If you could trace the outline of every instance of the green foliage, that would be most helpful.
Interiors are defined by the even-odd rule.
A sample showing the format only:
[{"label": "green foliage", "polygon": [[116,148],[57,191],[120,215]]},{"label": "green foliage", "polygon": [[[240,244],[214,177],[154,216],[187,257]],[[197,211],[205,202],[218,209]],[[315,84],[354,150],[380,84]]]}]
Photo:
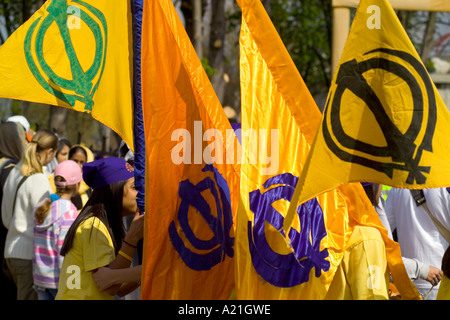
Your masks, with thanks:
[{"label": "green foliage", "polygon": [[312,94],[316,94],[328,91],[331,76],[330,72],[331,50],[331,1],[306,1],[274,0],[272,4],[272,11],[271,18],[279,34],[299,71]]},{"label": "green foliage", "polygon": [[0,15],[4,19],[0,25],[0,45],[5,42],[7,37],[13,33],[22,23],[26,21],[37,8],[43,4],[43,0],[0,0]]},{"label": "green foliage", "polygon": [[12,103],[11,109],[11,113],[14,115],[22,115],[22,111],[20,107],[20,101],[16,100],[13,100]]},{"label": "green foliage", "polygon": [[436,71],[434,64],[431,60],[428,60],[425,65],[428,71],[428,72],[432,72]]},{"label": "green foliage", "polygon": [[214,75],[218,73],[218,71],[212,67],[209,63],[208,58],[204,57],[201,60],[202,65],[208,77],[210,78]]},{"label": "green foliage", "polygon": [[[273,0],[272,3],[270,17],[296,66],[309,89],[313,95],[327,92],[330,84],[331,72],[330,73],[331,63],[331,1],[323,0],[317,1],[297,0],[299,1],[285,0]],[[236,4],[233,10],[228,13],[227,18],[227,32],[235,32],[239,30],[242,16],[239,8]],[[229,45],[238,45],[238,43]]]}]

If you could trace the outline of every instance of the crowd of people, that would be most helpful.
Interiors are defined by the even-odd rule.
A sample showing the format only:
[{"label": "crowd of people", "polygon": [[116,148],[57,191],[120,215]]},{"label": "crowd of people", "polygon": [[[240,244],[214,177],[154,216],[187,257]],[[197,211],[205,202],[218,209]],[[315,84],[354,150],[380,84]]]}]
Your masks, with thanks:
[{"label": "crowd of people", "polygon": [[6,300],[117,299],[135,293],[140,283],[140,268],[135,257],[136,248],[143,235],[143,215],[139,214],[136,200],[137,192],[134,186],[134,173],[132,157],[125,160],[125,153],[115,156],[101,157],[96,161],[91,150],[83,145],[72,145],[70,141],[46,130],[41,130],[31,133],[28,122],[24,117],[16,116],[0,124],[0,142],[1,238],[0,244],[2,267],[1,276],[2,298]]},{"label": "crowd of people", "polygon": [[[32,133],[25,118],[19,116],[0,123],[0,197],[1,201],[0,248],[2,267],[0,277],[3,300],[104,299],[118,299],[125,296],[139,298],[141,268],[135,254],[139,242],[143,236],[143,215],[138,213],[132,155],[125,144],[117,155],[96,160],[91,150],[83,145],[76,145],[46,129]],[[418,190],[397,189],[383,190],[381,185],[364,183],[364,188],[390,238],[399,243],[406,272],[424,300],[450,299],[450,190],[445,188]],[[379,234],[370,228],[357,227],[354,232],[327,295],[327,299],[393,299],[384,247]],[[374,265],[380,265],[385,280],[374,286],[359,281],[357,272],[366,273]],[[364,295],[368,288],[372,290],[370,295]]]}]

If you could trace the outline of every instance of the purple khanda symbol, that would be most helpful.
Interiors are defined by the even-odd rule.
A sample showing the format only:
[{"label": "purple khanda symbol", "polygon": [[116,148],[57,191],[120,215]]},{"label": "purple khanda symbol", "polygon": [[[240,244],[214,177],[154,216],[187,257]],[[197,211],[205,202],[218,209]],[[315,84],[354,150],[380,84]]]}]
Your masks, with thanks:
[{"label": "purple khanda symbol", "polygon": [[[182,201],[179,208],[177,217],[182,231],[192,247],[204,254],[195,253],[188,248],[183,241],[178,232],[173,220],[169,226],[169,236],[174,247],[179,254],[186,266],[196,271],[209,270],[225,259],[226,255],[230,257],[234,257],[234,238],[229,237],[233,222],[230,197],[230,192],[226,181],[217,170],[211,165],[206,165],[202,171],[205,172],[213,172],[214,180],[209,177],[207,177],[196,185],[193,184],[188,180],[181,181],[179,187],[179,195]],[[195,234],[189,223],[188,214],[190,205],[196,209],[207,224],[214,235],[211,239],[207,240],[199,239]],[[201,193],[208,190],[214,199],[215,207],[211,208]]]},{"label": "purple khanda symbol", "polygon": [[301,205],[297,209],[301,229],[300,233],[292,227],[289,232],[290,246],[293,253],[285,254],[280,254],[272,250],[267,241],[265,234],[265,222],[269,223],[285,237],[287,237],[282,230],[284,218],[271,204],[280,199],[291,201],[298,178],[289,173],[285,173],[273,177],[267,180],[262,186],[267,190],[263,193],[258,190],[253,191],[249,194],[250,202],[250,209],[254,214],[254,223],[248,221],[248,233],[249,247],[254,268],[264,280],[277,287],[292,287],[307,282],[309,278],[310,271],[315,267],[315,276],[320,277],[322,271],[328,271],[330,267],[330,262],[326,260],[328,253],[327,249],[320,251],[320,242],[327,235],[324,221],[323,212],[317,200],[313,199]]}]

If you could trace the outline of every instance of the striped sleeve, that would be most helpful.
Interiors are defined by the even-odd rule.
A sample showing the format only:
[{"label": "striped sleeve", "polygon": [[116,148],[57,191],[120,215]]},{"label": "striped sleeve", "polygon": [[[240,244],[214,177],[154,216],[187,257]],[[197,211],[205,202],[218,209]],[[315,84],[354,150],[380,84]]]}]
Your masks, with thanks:
[{"label": "striped sleeve", "polygon": [[74,204],[70,201],[64,201],[64,206],[60,209],[61,215],[59,220],[60,222],[58,225],[57,241],[58,259],[60,269],[61,269],[64,257],[60,255],[60,252],[66,236],[69,229],[78,215],[78,211]]}]

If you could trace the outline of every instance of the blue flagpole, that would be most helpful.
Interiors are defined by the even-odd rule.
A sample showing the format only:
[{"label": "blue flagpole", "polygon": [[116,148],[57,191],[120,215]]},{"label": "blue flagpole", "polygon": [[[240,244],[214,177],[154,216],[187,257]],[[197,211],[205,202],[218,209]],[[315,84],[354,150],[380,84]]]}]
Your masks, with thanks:
[{"label": "blue flagpole", "polygon": [[[133,21],[132,20],[133,36],[133,93],[134,115],[134,126],[133,130],[134,136],[134,148],[135,182],[135,186],[138,192],[137,199],[137,204],[141,214],[145,214],[145,136],[143,120],[142,103],[141,76],[141,42],[142,28],[143,4],[144,0],[131,0],[131,6]],[[139,265],[142,261],[143,241],[138,244],[138,249]]]}]

